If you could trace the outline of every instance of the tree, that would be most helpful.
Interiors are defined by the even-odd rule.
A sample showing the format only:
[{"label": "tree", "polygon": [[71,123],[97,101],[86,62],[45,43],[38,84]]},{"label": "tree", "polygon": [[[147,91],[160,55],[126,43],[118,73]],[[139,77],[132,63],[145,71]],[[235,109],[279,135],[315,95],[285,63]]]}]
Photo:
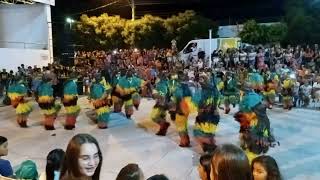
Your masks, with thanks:
[{"label": "tree", "polygon": [[217,33],[218,27],[215,23],[210,20],[198,15],[193,11],[187,11],[166,19],[150,15],[146,15],[139,19],[132,21],[120,18],[119,16],[108,16],[108,14],[103,14],[99,16],[88,17],[87,15],[82,15],[76,29],[79,35],[77,39],[82,44],[91,46],[88,48],[102,49],[106,49],[127,47],[150,48],[154,46],[159,47],[170,47],[172,39],[176,39],[180,47],[195,38],[208,38],[208,29],[213,29],[213,37],[215,37]]},{"label": "tree", "polygon": [[280,43],[284,40],[287,35],[288,30],[287,27],[286,23],[281,22],[281,23],[272,24],[268,25],[260,25],[254,20],[248,20],[244,25],[243,29],[240,33],[240,36],[243,42],[256,45],[258,44],[277,43],[281,42]]},{"label": "tree", "polygon": [[193,11],[189,10],[188,10],[183,13],[179,13],[176,17],[175,15],[165,20],[165,26],[167,30],[167,35],[168,39],[176,39],[178,47],[182,48],[181,47],[191,40],[197,38],[208,38],[208,30],[212,28],[213,37],[217,37],[217,34],[218,28],[217,24],[212,21],[211,20],[198,15]]},{"label": "tree", "polygon": [[244,42],[255,45],[261,43],[261,37],[262,29],[257,23],[255,20],[250,20],[246,22],[245,22],[243,26],[243,30],[239,34],[243,42]]},{"label": "tree", "polygon": [[319,36],[320,28],[320,24],[319,20],[320,16],[319,14],[320,6],[320,2],[316,1],[293,0],[286,0],[285,8],[286,12],[285,21],[288,27],[288,34],[286,38],[286,43],[295,44],[315,43],[320,41],[320,34]]}]

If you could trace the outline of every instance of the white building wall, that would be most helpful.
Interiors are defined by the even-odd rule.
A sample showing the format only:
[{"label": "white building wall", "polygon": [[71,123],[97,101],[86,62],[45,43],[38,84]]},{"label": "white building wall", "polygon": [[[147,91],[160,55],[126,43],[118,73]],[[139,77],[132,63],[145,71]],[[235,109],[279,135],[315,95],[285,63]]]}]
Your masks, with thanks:
[{"label": "white building wall", "polygon": [[45,4],[36,3],[32,5],[16,5],[0,4],[0,48],[15,48],[38,49],[48,49],[48,35],[47,10]]},{"label": "white building wall", "polygon": [[8,70],[6,71],[12,70],[16,72],[17,71],[17,67],[22,64],[26,65],[24,67],[37,65],[37,67],[41,67],[46,66],[50,63],[49,52],[50,51],[46,50],[26,49],[1,48],[0,49],[0,70],[4,68]]}]

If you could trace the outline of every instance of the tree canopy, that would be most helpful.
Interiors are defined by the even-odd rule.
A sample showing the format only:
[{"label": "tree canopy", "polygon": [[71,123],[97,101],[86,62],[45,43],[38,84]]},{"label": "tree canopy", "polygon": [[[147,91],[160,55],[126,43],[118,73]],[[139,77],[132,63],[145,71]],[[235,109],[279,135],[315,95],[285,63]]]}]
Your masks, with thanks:
[{"label": "tree canopy", "polygon": [[156,16],[146,15],[141,18],[134,21],[120,18],[120,16],[110,16],[106,13],[97,17],[95,16],[89,17],[85,14],[81,16],[79,21],[75,29],[78,35],[76,39],[79,43],[83,44],[86,49],[102,49],[123,48],[127,47],[150,48],[154,46],[159,47],[170,47],[172,39],[176,39],[178,44],[178,48],[184,46],[189,41],[195,38],[208,38],[208,29],[212,29],[213,37],[217,37],[218,25],[211,20],[198,15],[193,11],[188,10],[183,13],[164,19]]}]

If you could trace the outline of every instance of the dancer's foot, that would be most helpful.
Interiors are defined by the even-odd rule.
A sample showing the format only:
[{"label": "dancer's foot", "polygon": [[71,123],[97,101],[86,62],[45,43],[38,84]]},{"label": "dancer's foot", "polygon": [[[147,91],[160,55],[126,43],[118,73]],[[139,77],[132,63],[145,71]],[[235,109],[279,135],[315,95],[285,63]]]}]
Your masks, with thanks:
[{"label": "dancer's foot", "polygon": [[161,136],[165,136],[167,132],[168,127],[169,129],[170,123],[166,122],[165,122],[160,125],[160,129],[156,134],[156,135]]},{"label": "dancer's foot", "polygon": [[48,130],[55,130],[54,126],[46,125],[45,124],[45,129]]},{"label": "dancer's foot", "polygon": [[128,115],[126,114],[127,119],[131,119],[131,115]]},{"label": "dancer's foot", "polygon": [[190,144],[190,140],[188,135],[183,135],[185,136],[180,136],[180,142],[179,146],[182,147],[191,147]]},{"label": "dancer's foot", "polygon": [[98,126],[99,129],[107,129],[109,127],[105,126]]},{"label": "dancer's foot", "polygon": [[225,110],[225,114],[229,114],[230,110],[230,108],[226,108]]},{"label": "dancer's foot", "polygon": [[65,124],[64,129],[68,130],[72,130],[76,127],[73,125],[66,125]]},{"label": "dancer's foot", "polygon": [[20,127],[23,128],[27,128],[28,126],[27,127],[27,122],[25,121],[21,121],[23,122],[19,122]]}]

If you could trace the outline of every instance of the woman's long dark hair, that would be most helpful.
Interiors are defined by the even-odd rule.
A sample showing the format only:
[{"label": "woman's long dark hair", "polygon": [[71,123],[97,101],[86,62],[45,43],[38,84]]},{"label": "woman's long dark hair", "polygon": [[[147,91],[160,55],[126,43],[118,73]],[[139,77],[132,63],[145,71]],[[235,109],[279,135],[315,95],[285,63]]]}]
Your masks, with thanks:
[{"label": "woman's long dark hair", "polygon": [[92,180],[99,180],[100,178],[100,173],[103,160],[101,150],[97,141],[94,137],[88,134],[76,134],[70,141],[67,147],[66,153],[61,174],[61,178],[64,178],[64,176],[72,176],[76,178],[78,178],[82,176],[79,165],[78,160],[78,159],[80,155],[81,146],[86,143],[91,143],[95,144],[98,150],[99,162],[99,163],[92,177]]},{"label": "woman's long dark hair", "polygon": [[276,162],[275,159],[270,156],[264,155],[254,158],[251,165],[251,169],[253,172],[254,163],[259,163],[263,166],[267,173],[267,180],[282,180],[282,177],[280,171]]},{"label": "woman's long dark hair", "polygon": [[62,166],[63,160],[65,156],[65,152],[61,149],[55,149],[50,152],[49,153],[47,157],[46,172],[46,180],[54,180],[55,171],[60,171]]},{"label": "woman's long dark hair", "polygon": [[215,149],[213,157],[211,161],[211,173],[213,176],[215,180],[251,180],[251,171],[248,158],[247,157],[243,150],[236,146],[231,144],[225,144],[220,146],[219,146]]},{"label": "woman's long dark hair", "polygon": [[212,155],[210,154],[205,154],[201,156],[200,159],[200,163],[202,167],[203,167],[205,171],[207,176],[207,180],[211,180],[210,174],[211,170],[211,163]]}]

